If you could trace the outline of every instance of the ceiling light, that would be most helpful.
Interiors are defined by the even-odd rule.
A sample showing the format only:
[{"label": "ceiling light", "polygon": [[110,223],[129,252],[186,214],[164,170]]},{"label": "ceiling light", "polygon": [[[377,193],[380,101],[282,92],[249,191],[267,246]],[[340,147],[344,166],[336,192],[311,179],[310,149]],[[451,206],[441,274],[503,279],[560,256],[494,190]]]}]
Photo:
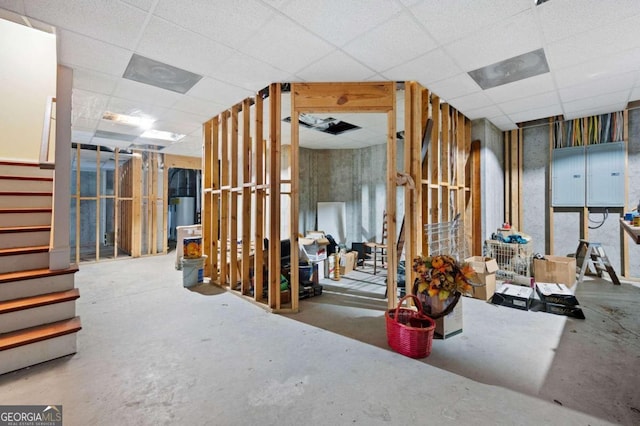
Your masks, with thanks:
[{"label": "ceiling light", "polygon": [[173,142],[177,142],[187,135],[174,133],[166,131],[162,131],[153,129],[149,129],[143,133],[140,137],[145,138],[163,140]]},{"label": "ceiling light", "polygon": [[548,65],[543,48],[513,57],[469,72],[469,76],[484,90],[549,72]]},{"label": "ceiling light", "polygon": [[114,113],[107,111],[105,111],[102,117],[102,119],[115,122],[119,124],[123,124],[138,127],[142,129],[148,129],[151,127],[155,120],[150,118],[133,116],[126,115]]},{"label": "ceiling light", "polygon": [[133,54],[127,67],[123,75],[124,78],[172,91],[183,94],[189,91],[203,76],[169,65],[135,54]]}]

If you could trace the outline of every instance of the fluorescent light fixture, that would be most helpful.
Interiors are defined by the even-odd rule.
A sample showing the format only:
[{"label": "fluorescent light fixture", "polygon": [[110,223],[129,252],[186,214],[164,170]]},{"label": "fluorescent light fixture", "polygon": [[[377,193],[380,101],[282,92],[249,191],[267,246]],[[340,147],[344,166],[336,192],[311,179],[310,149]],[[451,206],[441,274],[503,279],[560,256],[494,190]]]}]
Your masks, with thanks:
[{"label": "fluorescent light fixture", "polygon": [[128,125],[138,127],[142,129],[148,129],[151,127],[155,120],[150,118],[133,116],[126,115],[114,113],[107,111],[103,113],[102,119],[115,122],[115,123]]},{"label": "fluorescent light fixture", "polygon": [[469,72],[469,76],[484,90],[535,76],[549,72],[549,68],[543,48],[533,51],[510,58],[504,60]]},{"label": "fluorescent light fixture", "polygon": [[163,140],[173,142],[177,142],[187,135],[174,133],[166,131],[162,131],[153,129],[149,129],[143,133],[140,137],[145,138]]}]

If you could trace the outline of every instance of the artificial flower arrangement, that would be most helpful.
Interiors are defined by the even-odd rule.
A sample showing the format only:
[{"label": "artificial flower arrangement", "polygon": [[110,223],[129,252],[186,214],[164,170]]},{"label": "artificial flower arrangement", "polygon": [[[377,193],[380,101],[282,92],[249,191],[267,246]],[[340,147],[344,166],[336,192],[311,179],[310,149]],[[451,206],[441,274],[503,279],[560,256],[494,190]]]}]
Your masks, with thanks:
[{"label": "artificial flower arrangement", "polygon": [[448,255],[437,255],[433,256],[419,256],[413,259],[413,269],[418,275],[416,279],[417,288],[414,287],[414,291],[418,294],[427,294],[432,297],[437,296],[440,301],[445,300],[457,294],[465,294],[470,292],[472,288],[471,283],[476,274],[473,268],[466,263],[460,264],[452,257]]}]

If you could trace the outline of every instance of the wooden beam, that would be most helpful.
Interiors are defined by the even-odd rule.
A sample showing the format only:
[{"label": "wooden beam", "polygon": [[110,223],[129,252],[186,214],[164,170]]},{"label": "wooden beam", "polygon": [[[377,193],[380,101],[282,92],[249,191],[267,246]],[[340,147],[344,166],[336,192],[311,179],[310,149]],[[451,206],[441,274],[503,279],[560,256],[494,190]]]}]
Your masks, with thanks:
[{"label": "wooden beam", "polygon": [[378,82],[372,83],[362,82],[360,83],[291,83],[291,92],[296,100],[297,112],[387,112],[391,110],[395,102],[395,82]]},{"label": "wooden beam", "polygon": [[482,239],[482,208],[481,171],[481,142],[477,140],[471,143],[471,185],[472,207],[472,233],[473,237],[472,242],[472,250],[470,254],[476,256],[482,255],[483,244]]},{"label": "wooden beam", "polygon": [[[208,261],[210,265],[210,278],[211,282],[215,283],[220,281],[223,282],[218,274],[221,263],[227,264],[224,255],[220,251],[219,237],[220,233],[220,192],[212,193],[209,208],[211,209],[210,222],[210,236],[211,246],[210,251],[212,255]],[[211,135],[211,168],[208,170],[211,175],[211,188],[215,191],[219,191],[220,187],[220,155],[219,124],[220,116],[215,116],[211,122],[212,126]]]},{"label": "wooden beam", "polygon": [[[625,149],[624,162],[624,169],[626,178],[625,181],[624,196],[625,198],[624,207],[621,212],[621,217],[624,217],[625,210],[629,204],[628,197],[629,189],[628,150],[630,136],[629,135],[629,122],[628,111],[626,108],[623,113],[623,137]],[[621,260],[622,274],[625,278],[630,276],[630,268],[629,249],[628,242],[624,234],[624,230],[621,226],[620,232],[621,248],[620,246],[621,254]]]},{"label": "wooden beam", "polygon": [[131,247],[131,257],[141,257],[141,248],[142,228],[141,224],[142,196],[142,166],[141,151],[135,151],[134,154],[139,154],[133,156],[131,160],[132,164],[131,177],[132,175],[132,192],[131,235],[132,240]]},{"label": "wooden beam", "polygon": [[[450,117],[451,111],[448,103],[442,104],[441,118],[442,128],[441,133],[442,137],[441,146],[441,161],[439,162],[440,170],[440,182],[446,185],[454,181],[456,175],[455,170],[449,170],[450,154],[450,149],[455,146],[455,133],[451,139],[450,136],[451,132]],[[450,213],[451,207],[449,203],[450,195],[449,189],[445,187],[442,192],[442,201],[441,220],[444,222],[449,221],[451,216]]]},{"label": "wooden beam", "polygon": [[386,192],[387,232],[390,238],[387,238],[387,278],[388,300],[388,308],[391,309],[397,305],[397,248],[395,242],[396,234],[396,218],[397,214],[396,203],[397,150],[396,132],[395,85],[393,82],[393,104],[391,109],[387,113],[387,168],[386,172],[387,178]]},{"label": "wooden beam", "polygon": [[[230,283],[230,288],[235,290],[238,283],[238,199],[239,193],[232,191],[230,203],[230,246],[229,251],[230,265],[229,269]],[[229,163],[231,179],[230,184],[232,189],[238,189],[238,170],[239,166],[238,149],[238,115],[240,107],[237,103],[231,109],[230,150],[230,159]]]},{"label": "wooden beam", "polygon": [[262,300],[265,264],[264,261],[264,206],[266,190],[261,188],[264,184],[264,171],[265,145],[263,142],[263,116],[264,112],[263,105],[263,99],[260,93],[255,97],[255,134],[253,142],[255,154],[254,157],[254,182],[256,190],[254,209],[254,238],[255,242],[254,269],[254,298],[257,302]]},{"label": "wooden beam", "polygon": [[[242,172],[243,176],[242,201],[241,221],[242,225],[242,276],[241,291],[243,295],[248,295],[250,291],[250,270],[252,265],[250,265],[251,243],[252,201],[252,178],[251,174],[252,170],[251,164],[252,158],[252,141],[250,131],[250,115],[251,99],[247,98],[242,102]],[[254,297],[257,292],[257,286],[254,286]],[[256,240],[255,245],[260,244]]]},{"label": "wooden beam", "polygon": [[430,205],[431,209],[431,219],[430,223],[437,223],[440,221],[441,197],[442,196],[439,184],[440,180],[439,174],[440,152],[440,135],[441,127],[440,104],[439,97],[432,93],[431,96],[431,107],[433,124],[431,140],[431,144],[429,149],[430,159],[430,173],[431,195]]},{"label": "wooden beam", "polygon": [[202,170],[203,165],[201,157],[192,157],[179,155],[169,154],[165,154],[165,169],[167,170],[171,168],[177,168],[197,170]]},{"label": "wooden beam", "polygon": [[205,191],[212,188],[212,149],[213,127],[213,120],[211,119],[203,124],[203,156],[202,160],[203,180],[203,186],[205,190],[203,197],[202,237],[202,241],[203,253],[206,257],[204,271],[204,276],[211,277],[211,263],[213,258],[213,254],[211,249],[212,245],[211,229],[212,225],[212,194]]},{"label": "wooden beam", "polygon": [[293,311],[297,312],[299,308],[299,260],[299,243],[298,239],[299,227],[299,146],[299,124],[298,97],[292,97],[291,103],[292,107],[292,122],[296,124],[292,126],[291,137],[291,148],[289,157],[290,161],[290,211],[290,225],[291,255],[291,307]]},{"label": "wooden beam", "polygon": [[[270,123],[269,146],[269,214],[270,221],[269,226],[269,307],[273,309],[280,309],[281,305],[280,292],[281,256],[280,243],[281,238],[280,231],[281,206],[280,199],[281,187],[280,189],[281,139],[281,89],[279,84],[271,84],[269,91],[269,115]],[[297,252],[297,248],[291,241],[291,253]],[[298,294],[292,291],[291,299],[298,298]],[[296,126],[292,125],[292,132]],[[295,97],[292,97],[293,105]]]},{"label": "wooden beam", "polygon": [[[221,198],[220,241],[220,285],[231,284],[227,280],[229,273],[228,269],[229,237],[229,201],[231,195],[229,189],[221,189],[220,200]],[[229,162],[229,133],[228,129],[229,111],[223,111],[220,117],[221,123],[221,155],[220,159],[221,171],[221,188],[229,188],[230,177]]]}]

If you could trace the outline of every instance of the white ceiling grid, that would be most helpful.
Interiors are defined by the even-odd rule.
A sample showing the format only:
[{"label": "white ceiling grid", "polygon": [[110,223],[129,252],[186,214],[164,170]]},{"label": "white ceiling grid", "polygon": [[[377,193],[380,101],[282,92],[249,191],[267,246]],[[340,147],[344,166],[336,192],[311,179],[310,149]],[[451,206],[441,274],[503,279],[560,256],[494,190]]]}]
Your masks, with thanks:
[{"label": "white ceiling grid", "polygon": [[[54,26],[59,37],[59,62],[74,69],[74,88],[72,121],[74,142],[125,146],[125,141],[93,137],[98,130],[139,136],[144,130],[100,120],[105,111],[153,118],[155,129],[187,134],[181,141],[167,145],[163,152],[200,156],[203,121],[273,82],[416,80],[471,119],[486,118],[503,131],[515,128],[519,123],[560,114],[568,118],[624,109],[628,102],[640,99],[640,0],[550,0],[536,7],[533,0],[349,0],[189,0],[58,0],[44,1],[0,0],[1,17],[11,12]],[[543,47],[551,72],[483,91],[468,75],[469,71]],[[202,75],[202,79],[184,95],[121,78],[133,53]],[[372,114],[347,115],[348,121],[364,128],[336,136],[301,128],[301,145],[315,148],[354,148],[386,142],[386,121]],[[282,122],[282,135],[289,136],[289,125]],[[403,120],[398,120],[398,131],[403,129]]]}]

